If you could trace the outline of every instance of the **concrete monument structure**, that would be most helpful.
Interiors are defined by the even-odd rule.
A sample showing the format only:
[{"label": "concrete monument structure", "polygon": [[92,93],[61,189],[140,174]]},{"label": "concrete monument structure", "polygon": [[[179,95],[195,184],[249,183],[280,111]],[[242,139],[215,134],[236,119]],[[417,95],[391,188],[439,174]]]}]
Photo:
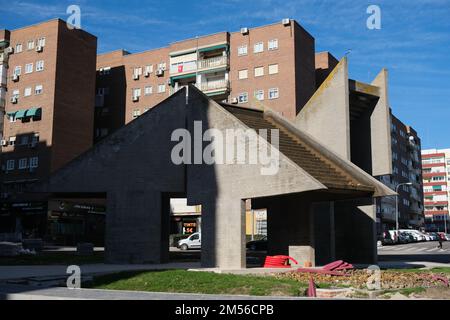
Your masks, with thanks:
[{"label": "concrete monument structure", "polygon": [[[245,268],[245,200],[252,200],[252,208],[268,208],[269,254],[289,254],[303,263],[321,264],[340,257],[352,262],[376,263],[375,223],[373,215],[374,197],[393,195],[392,191],[350,161],[346,155],[336,152],[276,113],[214,102],[195,87],[191,86],[176,93],[140,117],[106,138],[91,149],[52,175],[48,181],[35,187],[33,191],[68,197],[103,197],[107,198],[106,251],[108,263],[163,263],[168,261],[170,197],[186,196],[189,205],[202,205],[202,266],[226,269]],[[173,164],[172,152],[177,143],[171,140],[174,130],[185,128],[193,137],[197,121],[201,121],[203,131],[214,129],[221,131],[232,129],[274,129],[279,131],[279,167],[276,175],[262,175],[260,164]],[[257,139],[257,137],[238,136],[238,139]],[[249,142],[249,148],[263,146]]]}]

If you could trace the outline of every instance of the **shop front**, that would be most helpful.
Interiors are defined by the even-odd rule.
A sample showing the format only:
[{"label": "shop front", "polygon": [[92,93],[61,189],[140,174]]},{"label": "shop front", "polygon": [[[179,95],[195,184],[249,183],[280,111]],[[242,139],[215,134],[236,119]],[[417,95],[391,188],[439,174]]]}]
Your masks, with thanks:
[{"label": "shop front", "polygon": [[105,205],[100,202],[92,203],[74,202],[62,200],[53,200],[49,202],[48,231],[47,238],[54,244],[59,245],[74,246],[81,242],[87,242],[92,243],[96,246],[104,246],[106,209]]}]

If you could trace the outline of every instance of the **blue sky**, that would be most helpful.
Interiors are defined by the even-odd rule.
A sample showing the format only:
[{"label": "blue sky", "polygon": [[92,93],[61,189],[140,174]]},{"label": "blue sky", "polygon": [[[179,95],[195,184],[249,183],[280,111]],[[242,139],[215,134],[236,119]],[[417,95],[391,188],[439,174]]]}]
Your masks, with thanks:
[{"label": "blue sky", "polygon": [[[414,127],[422,138],[423,148],[439,148],[450,147],[450,0],[380,0],[376,1],[356,0],[245,0],[227,0],[153,1],[131,0],[124,1],[50,0],[46,1],[24,0],[0,0],[0,28],[13,29],[57,17],[67,19],[66,9],[68,5],[77,4],[82,8],[82,28],[99,37],[99,53],[121,48],[134,52],[165,46],[173,41],[221,31],[238,31],[242,26],[251,27],[276,22],[286,17],[297,19],[316,39],[316,51],[329,50],[339,59],[350,49],[350,77],[369,83],[384,66],[390,70],[390,102],[394,112],[402,121]],[[367,7],[373,4],[379,5],[382,13],[382,30],[370,30],[366,28]]]}]

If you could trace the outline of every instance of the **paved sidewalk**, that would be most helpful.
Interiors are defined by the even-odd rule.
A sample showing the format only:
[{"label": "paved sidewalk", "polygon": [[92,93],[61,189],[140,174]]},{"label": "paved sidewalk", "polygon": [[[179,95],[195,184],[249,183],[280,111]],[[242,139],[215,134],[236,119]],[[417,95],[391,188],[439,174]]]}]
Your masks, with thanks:
[{"label": "paved sidewalk", "polygon": [[160,293],[133,291],[116,291],[108,290],[86,289],[70,290],[66,288],[43,288],[15,285],[0,285],[0,300],[169,300],[173,301],[194,300],[308,300],[308,298],[294,297],[262,297],[250,296],[228,295],[215,295],[195,294],[173,293]]},{"label": "paved sidewalk", "polygon": [[[125,271],[147,271],[156,270],[179,269],[185,269],[200,268],[200,263],[171,263],[167,264],[137,265],[118,265],[100,264],[84,265],[80,266],[82,275],[94,275],[120,272]],[[33,277],[50,277],[67,276],[66,269],[67,271],[67,266],[54,266],[45,265],[43,266],[0,266],[0,281],[4,280],[21,279]]]}]

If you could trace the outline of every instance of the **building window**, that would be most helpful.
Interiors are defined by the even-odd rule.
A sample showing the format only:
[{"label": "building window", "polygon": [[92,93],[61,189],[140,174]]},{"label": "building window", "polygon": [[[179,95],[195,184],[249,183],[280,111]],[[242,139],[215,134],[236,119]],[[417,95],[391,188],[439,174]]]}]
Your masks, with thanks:
[{"label": "building window", "polygon": [[25,74],[29,74],[33,72],[33,63],[28,63],[30,64],[26,64],[25,67]]},{"label": "building window", "polygon": [[7,171],[11,171],[15,169],[15,160],[8,160],[7,163]]},{"label": "building window", "polygon": [[134,119],[138,118],[141,114],[141,111],[138,109],[137,109],[133,111],[133,119]]},{"label": "building window", "polygon": [[269,73],[270,75],[274,74],[278,74],[278,64],[271,64],[273,65],[269,65]]},{"label": "building window", "polygon": [[271,39],[273,40],[269,40],[268,45],[268,50],[270,51],[279,49],[278,48],[278,39]]},{"label": "building window", "polygon": [[164,62],[162,62],[158,64],[158,69],[161,70],[165,71],[167,66],[166,67],[166,63]]},{"label": "building window", "polygon": [[39,142],[39,133],[35,133],[32,137],[32,143],[33,143],[35,144]]},{"label": "building window", "polygon": [[42,59],[41,61],[37,61],[36,64],[36,71],[39,72],[44,70],[44,62]]},{"label": "building window", "polygon": [[18,43],[17,45],[16,43],[16,47],[15,52],[17,53],[21,53],[23,49],[23,48],[22,44]]},{"label": "building window", "polygon": [[248,77],[248,70],[246,69],[244,70],[240,70],[239,73],[239,78],[240,80],[245,79],[249,78]]},{"label": "building window", "polygon": [[153,92],[153,87],[151,86],[146,86],[144,92],[146,96],[151,95]]},{"label": "building window", "polygon": [[39,164],[39,158],[37,157],[33,157],[29,159],[29,164],[30,168],[37,168]]},{"label": "building window", "polygon": [[254,47],[254,53],[260,53],[264,51],[264,44],[263,42],[259,42],[255,44]]},{"label": "building window", "polygon": [[158,93],[164,93],[166,91],[166,87],[165,84],[159,84],[158,87]]},{"label": "building window", "polygon": [[141,76],[142,74],[142,67],[136,67],[135,69],[134,67],[133,74],[133,75],[137,76]]},{"label": "building window", "polygon": [[46,38],[44,37],[40,38],[39,37],[37,44],[39,46],[44,47],[46,44]]},{"label": "building window", "polygon": [[248,94],[246,91],[245,93],[241,93],[238,98],[239,103],[247,103],[248,101]]},{"label": "building window", "polygon": [[104,96],[109,94],[109,88],[98,88],[97,91],[97,95],[100,96]]},{"label": "building window", "polygon": [[255,98],[259,101],[263,101],[264,99],[264,90],[256,90],[254,94]]},{"label": "building window", "polygon": [[31,96],[32,92],[32,88],[31,87],[27,87],[26,89],[25,87],[24,93],[24,97],[28,97]]},{"label": "building window", "polygon": [[238,49],[238,56],[244,56],[248,54],[248,49],[247,45],[241,45],[243,46],[239,46]]},{"label": "building window", "polygon": [[136,88],[134,89],[133,90],[133,98],[137,98],[141,96],[141,90],[140,88]]},{"label": "building window", "polygon": [[150,74],[153,73],[153,65],[147,65],[145,71],[146,69],[146,73]]},{"label": "building window", "polygon": [[269,90],[269,99],[275,99],[279,98],[279,89],[277,88],[272,88],[270,89]]},{"label": "building window", "polygon": [[10,137],[9,140],[9,145],[11,146],[15,146],[16,142],[16,137],[14,136],[12,137]]},{"label": "building window", "polygon": [[14,68],[14,72],[13,74],[17,76],[20,76],[21,74],[22,68],[21,66],[17,66]]},{"label": "building window", "polygon": [[39,95],[43,93],[43,85],[37,85],[35,88],[35,95]]},{"label": "building window", "polygon": [[264,76],[264,67],[255,67],[254,71],[254,75],[255,77],[259,77]]},{"label": "building window", "polygon": [[34,48],[35,43],[34,40],[30,40],[29,42],[28,40],[27,49],[29,50],[33,50]]},{"label": "building window", "polygon": [[29,166],[27,166],[28,162],[28,159],[27,158],[23,158],[19,160],[18,169],[21,170],[25,169]]},{"label": "building window", "polygon": [[26,135],[21,137],[20,145],[27,145],[29,142],[29,137]]}]

